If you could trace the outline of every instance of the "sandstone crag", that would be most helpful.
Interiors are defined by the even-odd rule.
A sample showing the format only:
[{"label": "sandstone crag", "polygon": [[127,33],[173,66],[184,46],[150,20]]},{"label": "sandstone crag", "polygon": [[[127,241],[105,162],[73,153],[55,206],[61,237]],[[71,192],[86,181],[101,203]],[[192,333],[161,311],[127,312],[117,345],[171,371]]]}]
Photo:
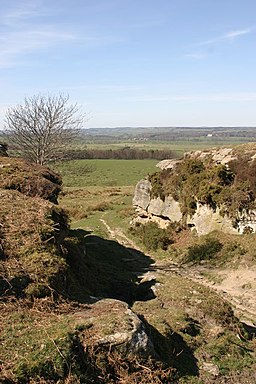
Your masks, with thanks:
[{"label": "sandstone crag", "polygon": [[138,215],[133,221],[143,223],[151,221],[157,222],[160,227],[165,228],[172,222],[180,223],[196,230],[200,236],[218,230],[227,233],[243,233],[256,232],[256,145],[252,143],[233,148],[224,148],[184,153],[183,159],[166,159],[156,165],[161,170],[152,177],[139,181],[135,189],[133,204],[136,208]]}]

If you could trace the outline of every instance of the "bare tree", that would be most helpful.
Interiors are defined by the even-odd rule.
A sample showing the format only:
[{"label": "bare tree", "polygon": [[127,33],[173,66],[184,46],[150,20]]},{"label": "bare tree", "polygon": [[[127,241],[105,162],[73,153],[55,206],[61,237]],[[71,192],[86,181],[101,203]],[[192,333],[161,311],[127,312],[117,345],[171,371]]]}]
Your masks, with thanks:
[{"label": "bare tree", "polygon": [[77,104],[69,104],[69,96],[60,95],[58,96],[43,96],[39,94],[31,97],[25,98],[24,105],[19,105],[8,109],[5,118],[5,128],[11,142],[20,153],[26,158],[31,161],[42,165],[50,160],[58,158],[59,154],[64,151],[67,146],[77,135],[81,127],[84,120],[84,115],[79,114],[79,109]]}]

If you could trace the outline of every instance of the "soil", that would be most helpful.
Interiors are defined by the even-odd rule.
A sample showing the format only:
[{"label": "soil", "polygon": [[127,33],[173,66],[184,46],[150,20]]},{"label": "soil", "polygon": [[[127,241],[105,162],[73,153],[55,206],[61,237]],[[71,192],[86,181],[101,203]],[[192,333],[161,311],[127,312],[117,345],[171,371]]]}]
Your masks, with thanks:
[{"label": "soil", "polygon": [[[255,326],[256,314],[256,266],[248,268],[242,266],[238,266],[234,269],[230,268],[215,269],[199,266],[186,270],[188,277],[210,287],[219,293],[223,297],[232,304],[234,310],[236,315],[241,321],[250,322]],[[209,278],[205,277],[205,275],[211,276]]]}]

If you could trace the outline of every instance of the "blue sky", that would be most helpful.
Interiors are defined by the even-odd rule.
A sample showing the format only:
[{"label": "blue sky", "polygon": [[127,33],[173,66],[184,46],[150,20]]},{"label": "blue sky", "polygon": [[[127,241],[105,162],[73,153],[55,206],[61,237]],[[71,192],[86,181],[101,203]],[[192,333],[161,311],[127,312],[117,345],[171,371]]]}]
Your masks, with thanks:
[{"label": "blue sky", "polygon": [[146,126],[256,126],[256,0],[65,0],[0,0],[0,128],[2,124],[7,107],[23,102],[24,97],[39,94],[69,94],[71,102],[77,102],[90,117],[86,124],[87,127]]}]

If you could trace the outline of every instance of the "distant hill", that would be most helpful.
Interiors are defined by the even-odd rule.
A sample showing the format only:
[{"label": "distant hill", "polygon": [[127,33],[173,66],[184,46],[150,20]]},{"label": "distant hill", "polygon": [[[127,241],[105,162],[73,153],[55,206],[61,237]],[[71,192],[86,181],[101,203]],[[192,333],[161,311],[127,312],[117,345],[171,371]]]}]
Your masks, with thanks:
[{"label": "distant hill", "polygon": [[91,137],[119,138],[122,139],[127,138],[137,140],[135,139],[162,140],[177,140],[186,138],[203,137],[201,136],[210,137],[230,137],[249,138],[256,139],[256,127],[224,127],[218,126],[220,127],[127,127],[105,128],[89,128],[81,130],[81,134]]}]

